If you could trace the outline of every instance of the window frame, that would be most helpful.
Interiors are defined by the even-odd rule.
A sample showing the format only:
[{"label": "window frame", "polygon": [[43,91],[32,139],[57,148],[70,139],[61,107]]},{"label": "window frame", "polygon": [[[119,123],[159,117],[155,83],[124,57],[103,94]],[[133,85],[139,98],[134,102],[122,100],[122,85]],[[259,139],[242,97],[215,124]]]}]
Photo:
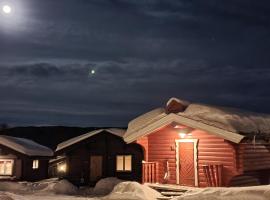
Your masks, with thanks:
[{"label": "window frame", "polygon": [[39,160],[38,159],[34,159],[32,162],[32,169],[35,170],[39,169]]},{"label": "window frame", "polygon": [[[116,155],[116,171],[119,172],[125,172],[129,173],[127,172],[132,172],[133,168],[132,169],[133,158],[132,154],[120,154]],[[122,157],[122,168],[123,168],[122,170],[118,170],[117,168],[118,164],[118,157]],[[130,155],[130,169],[125,169],[126,165],[126,157],[129,157]]]},{"label": "window frame", "polygon": [[[12,176],[14,172],[14,159],[0,159],[0,163],[2,160],[4,163],[4,174],[1,174],[1,172],[0,172],[0,176]],[[7,174],[6,171],[6,166],[7,162],[11,162],[11,173]]]}]

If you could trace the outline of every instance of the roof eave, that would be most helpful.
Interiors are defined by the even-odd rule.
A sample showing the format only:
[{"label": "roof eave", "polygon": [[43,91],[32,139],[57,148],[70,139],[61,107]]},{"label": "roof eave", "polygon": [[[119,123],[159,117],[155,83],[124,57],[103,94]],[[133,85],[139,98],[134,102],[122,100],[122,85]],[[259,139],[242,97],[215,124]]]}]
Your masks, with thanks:
[{"label": "roof eave", "polygon": [[241,141],[245,136],[232,132],[212,126],[181,116],[178,115],[173,113],[170,113],[164,117],[144,127],[129,134],[128,136],[124,137],[125,142],[129,143],[133,142],[139,138],[147,135],[163,127],[168,125],[173,122],[179,123],[188,126],[192,128],[203,130],[218,136],[234,143],[240,143]]}]

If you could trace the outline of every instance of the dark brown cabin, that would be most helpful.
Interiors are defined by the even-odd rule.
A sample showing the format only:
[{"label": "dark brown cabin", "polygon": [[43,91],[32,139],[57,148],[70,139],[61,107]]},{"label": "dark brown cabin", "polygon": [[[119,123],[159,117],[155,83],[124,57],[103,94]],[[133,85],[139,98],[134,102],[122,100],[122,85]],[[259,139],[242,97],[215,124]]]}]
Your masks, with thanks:
[{"label": "dark brown cabin", "polygon": [[0,180],[9,180],[32,181],[36,181],[48,178],[48,165],[49,159],[53,157],[53,152],[52,150],[33,141],[24,138],[20,138],[8,136],[0,135]]},{"label": "dark brown cabin", "polygon": [[120,129],[102,129],[93,131],[77,137],[73,138],[58,145],[56,151],[57,158],[50,161],[49,172],[51,176],[65,178],[77,185],[83,185],[87,184],[94,185],[99,179],[107,177],[117,177],[121,179],[137,181],[141,182],[142,178],[142,169],[143,151],[140,145],[135,143],[131,144],[127,144],[123,141],[122,137],[125,131]]},{"label": "dark brown cabin", "polygon": [[145,160],[143,164],[143,182],[176,184],[199,187],[214,186],[229,186],[269,184],[270,176],[270,145],[269,141],[270,131],[270,115],[261,114],[244,111],[236,109],[198,104],[190,104],[175,98],[171,98],[168,102],[165,108],[159,108],[149,112],[133,120],[129,123],[127,132],[124,136],[124,140],[128,143],[138,143],[143,147]]}]

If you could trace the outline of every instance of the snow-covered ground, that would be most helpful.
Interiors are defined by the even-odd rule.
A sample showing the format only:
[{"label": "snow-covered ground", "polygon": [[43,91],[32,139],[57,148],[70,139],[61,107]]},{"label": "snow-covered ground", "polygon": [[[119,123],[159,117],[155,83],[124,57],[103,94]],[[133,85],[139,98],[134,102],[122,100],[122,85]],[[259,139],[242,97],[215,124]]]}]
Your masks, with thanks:
[{"label": "snow-covered ground", "polygon": [[270,185],[266,185],[264,186],[240,187],[222,188],[208,188],[200,189],[198,188],[194,190],[192,190],[180,197],[174,199],[177,200],[270,200]]},{"label": "snow-covered ground", "polygon": [[[125,182],[115,178],[107,178],[98,182],[94,188],[85,187],[79,189],[67,181],[65,180],[50,179],[34,183],[24,182],[0,182],[0,200],[156,200],[161,194],[145,185],[134,182],[127,181]],[[173,200],[270,200],[270,185],[265,186],[244,187],[226,188],[206,188],[202,189],[198,188],[193,188],[180,197],[177,197]]]},{"label": "snow-covered ground", "polygon": [[67,181],[65,180],[50,179],[38,182],[33,183],[25,182],[0,182],[0,200],[106,200],[116,200],[120,199],[125,200],[149,200],[156,199],[160,194],[154,190],[144,185],[134,182],[127,181],[125,182],[115,178],[107,178],[98,182],[94,188],[90,188],[88,187],[79,189]]}]

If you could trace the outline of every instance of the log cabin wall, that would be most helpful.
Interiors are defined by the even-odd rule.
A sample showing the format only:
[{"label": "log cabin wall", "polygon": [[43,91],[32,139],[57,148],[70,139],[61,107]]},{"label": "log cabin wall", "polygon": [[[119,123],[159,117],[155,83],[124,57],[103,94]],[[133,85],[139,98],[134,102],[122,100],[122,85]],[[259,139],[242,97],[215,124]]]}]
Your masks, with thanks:
[{"label": "log cabin wall", "polygon": [[250,179],[257,178],[259,182],[259,184],[269,184],[270,182],[270,144],[266,142],[260,141],[259,141],[254,144],[250,143],[242,143],[238,145],[237,152],[238,160],[238,172],[247,178],[248,177],[250,177]]},{"label": "log cabin wall", "polygon": [[[39,157],[25,157],[25,158],[21,160],[22,172],[22,179],[26,181],[36,181],[48,178],[48,160],[47,158]],[[37,169],[33,169],[33,160],[38,160],[38,167]]]},{"label": "log cabin wall", "polygon": [[[223,185],[227,185],[232,177],[238,174],[236,166],[236,153],[235,146],[229,142],[223,139],[203,131],[197,130],[193,130],[190,138],[194,139],[198,139],[198,147],[197,151],[198,159],[198,179],[199,187],[206,187],[207,183],[204,175],[202,166],[205,164],[223,164],[223,181],[222,179]],[[160,183],[176,184],[176,145],[175,140],[181,139],[179,136],[179,131],[171,126],[167,126],[140,139],[137,142],[142,145],[148,154],[146,161],[153,162],[158,162],[159,166],[158,179]],[[167,159],[169,162],[169,167],[170,177],[168,181],[164,181],[164,177],[166,170],[166,163]]]},{"label": "log cabin wall", "polygon": [[[57,153],[59,155],[65,155],[67,163],[67,172],[65,178],[77,185],[86,184],[94,185],[96,181],[92,182],[90,179],[90,156],[102,156],[103,160],[102,161],[102,178],[109,177],[117,177],[121,179],[127,180],[131,180],[140,182],[142,175],[142,169],[143,151],[140,145],[136,144],[126,144],[123,139],[117,136],[113,135],[109,133],[104,132],[93,136],[83,141],[73,145],[68,148],[64,149]],[[132,155],[132,172],[116,172],[116,155]]]},{"label": "log cabin wall", "polygon": [[147,161],[148,161],[148,153],[149,155],[148,150],[148,137],[146,137],[148,136],[144,137],[136,141],[136,143],[141,145],[143,148],[144,156],[144,160]]},{"label": "log cabin wall", "polygon": [[[13,159],[14,159],[13,174],[14,180],[32,181],[36,181],[48,178],[48,164],[50,157],[31,157],[16,151],[12,149],[2,145],[0,145],[0,147],[2,158]],[[38,169],[33,169],[33,160],[39,160],[39,165]]]},{"label": "log cabin wall", "polygon": [[268,143],[261,143],[259,142],[254,144],[248,143],[241,143],[238,148],[239,164],[239,172],[241,172],[259,170],[269,169],[270,167],[270,144]]}]

